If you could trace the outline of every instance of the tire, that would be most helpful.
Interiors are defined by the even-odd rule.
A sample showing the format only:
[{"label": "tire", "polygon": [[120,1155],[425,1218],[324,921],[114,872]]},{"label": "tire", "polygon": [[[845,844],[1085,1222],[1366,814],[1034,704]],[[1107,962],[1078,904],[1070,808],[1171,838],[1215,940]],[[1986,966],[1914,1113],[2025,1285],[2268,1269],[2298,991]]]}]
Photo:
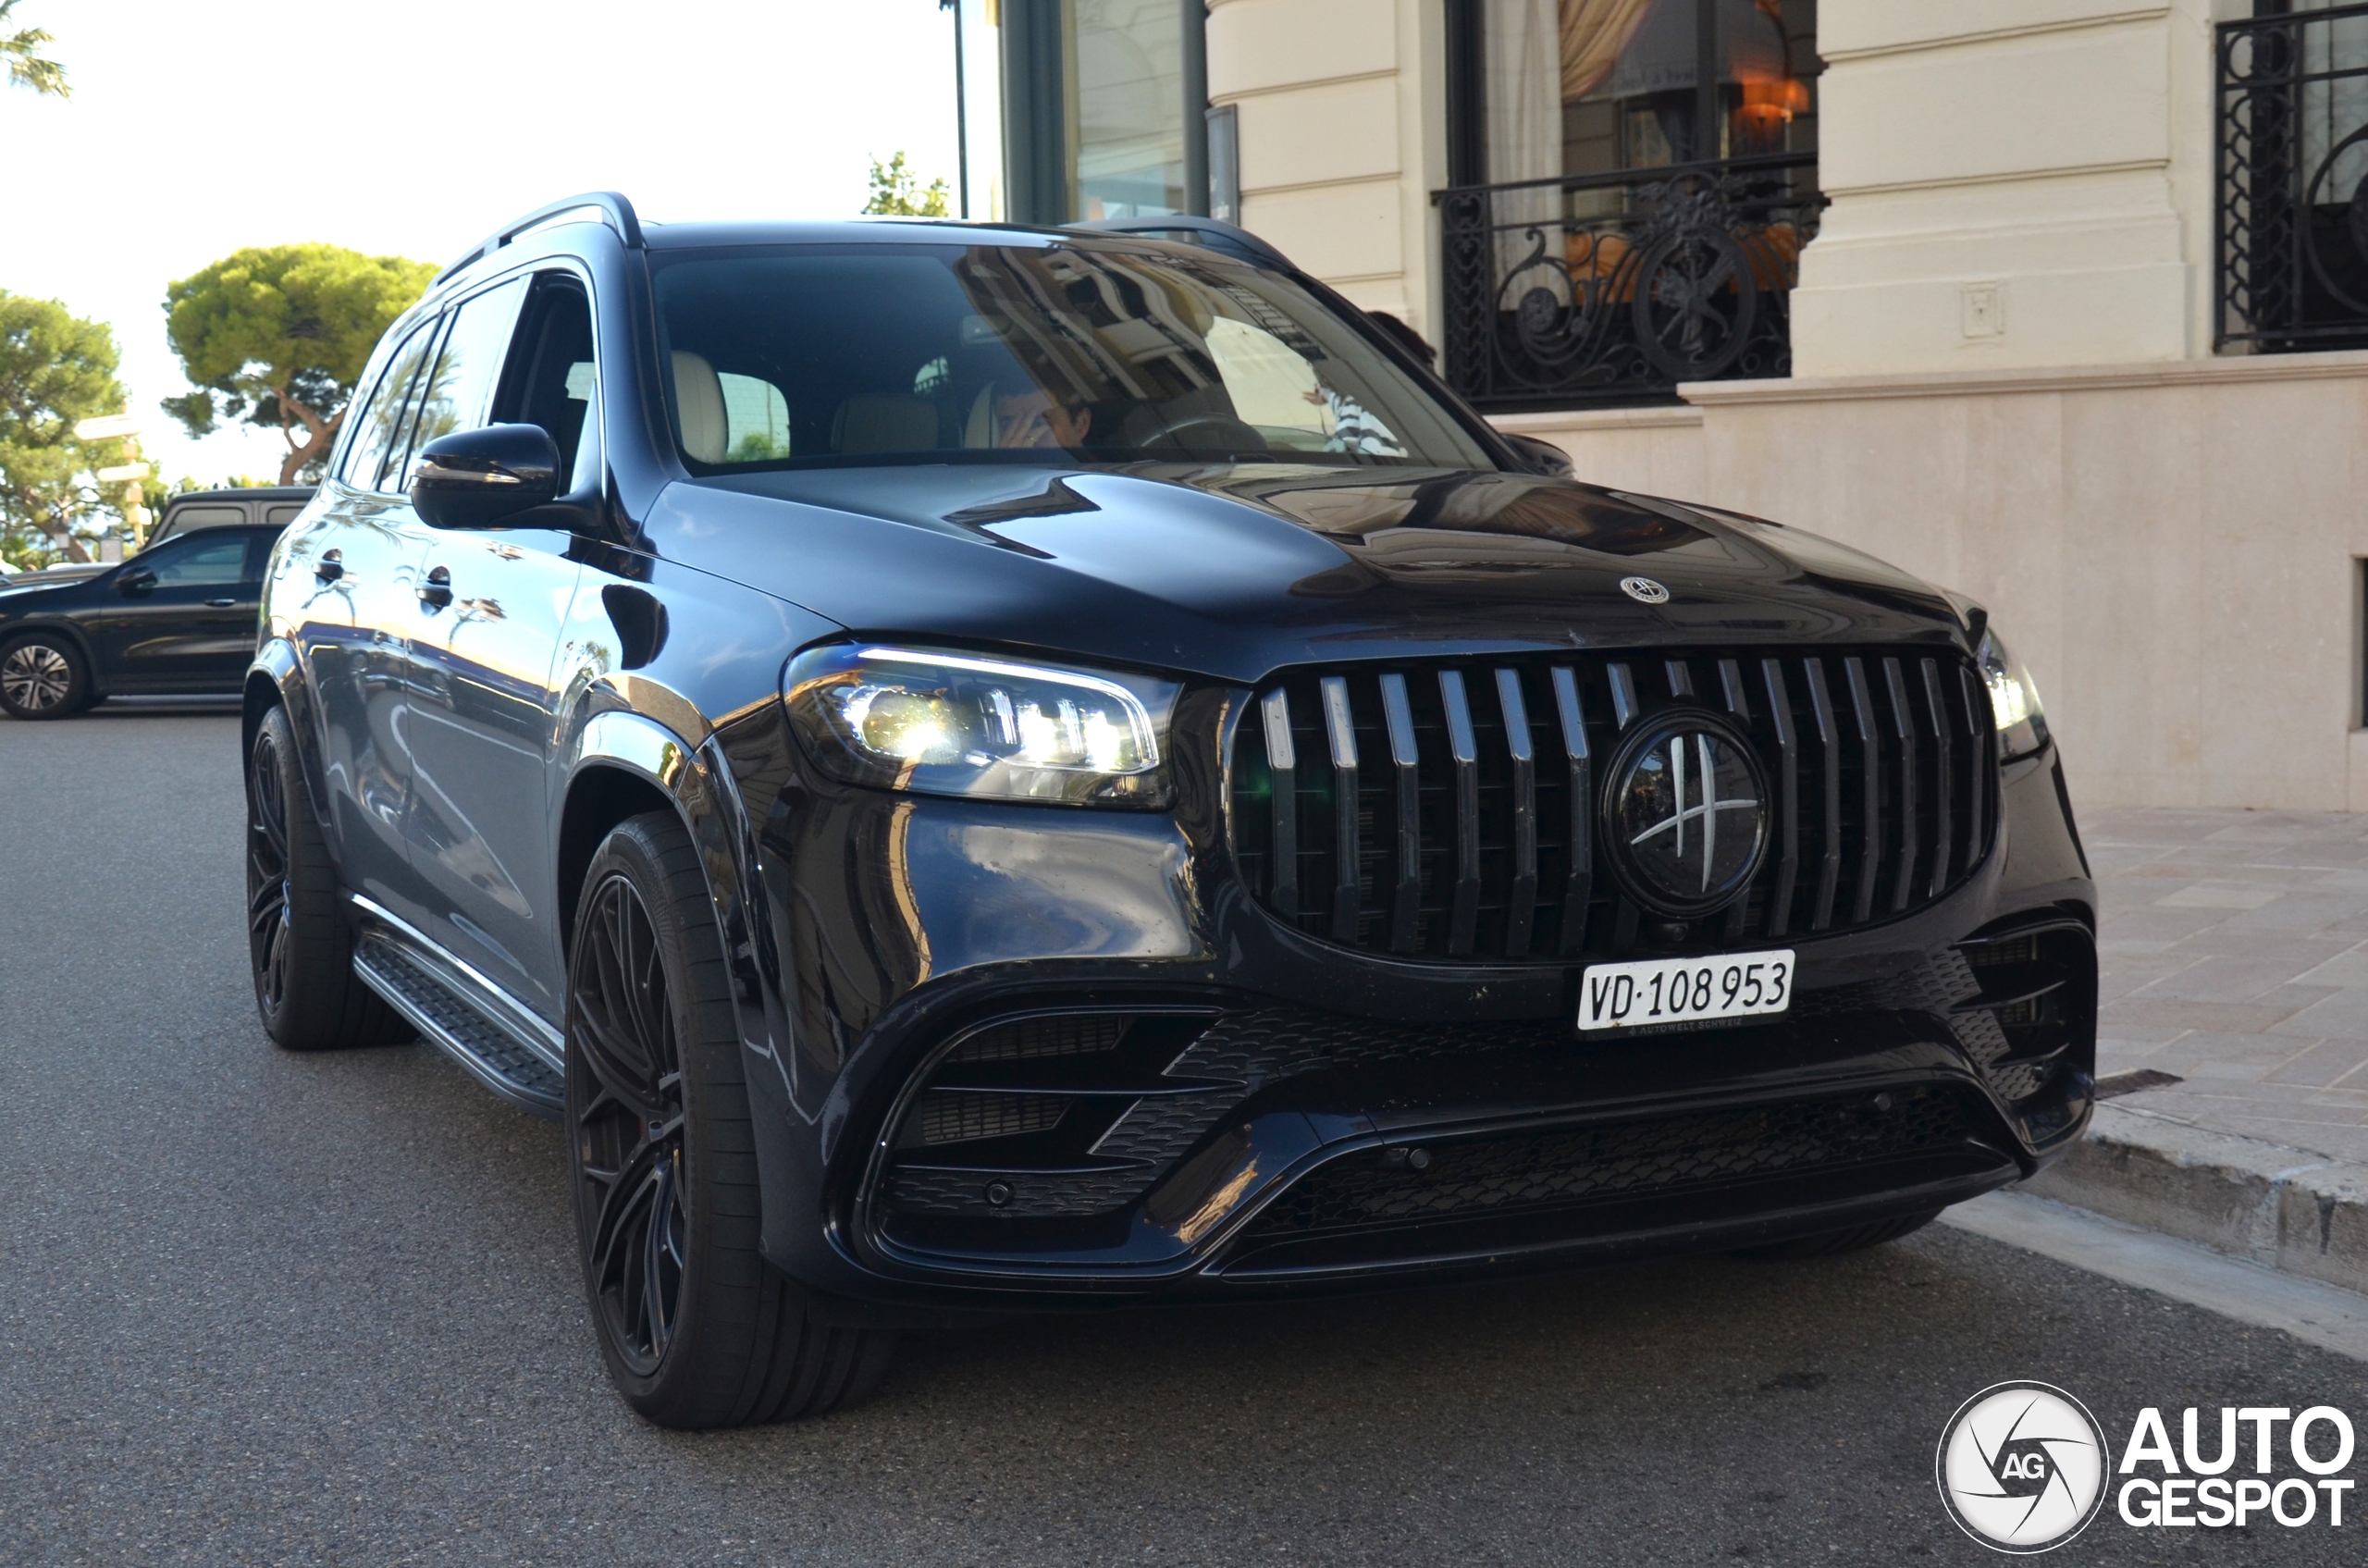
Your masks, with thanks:
[{"label": "tire", "polygon": [[246,891],[252,979],[265,1030],[278,1045],[292,1051],[388,1044],[412,1037],[408,1024],[364,984],[352,970],[352,933],[342,908],[338,878],[299,766],[291,725],[283,708],[266,711],[249,753],[247,773]]},{"label": "tire", "polygon": [[895,1341],[892,1330],[820,1323],[806,1291],[759,1255],[758,1190],[751,1117],[727,971],[701,865],[686,831],[670,812],[631,818],[610,833],[593,857],[583,885],[571,953],[566,1023],[570,1189],[590,1312],[610,1374],[628,1403],[651,1424],[685,1430],[727,1427],[820,1415],[867,1397],[884,1373]]},{"label": "tire", "polygon": [[48,720],[67,717],[80,710],[87,703],[91,688],[90,668],[80,648],[68,637],[39,632],[14,639],[0,650],[0,710],[19,720]]},{"label": "tire", "polygon": [[1868,1222],[1854,1227],[1765,1245],[1734,1250],[1733,1256],[1752,1261],[1788,1261],[1814,1259],[1869,1249],[1902,1238],[1931,1223],[1941,1211],[1934,1210]]}]

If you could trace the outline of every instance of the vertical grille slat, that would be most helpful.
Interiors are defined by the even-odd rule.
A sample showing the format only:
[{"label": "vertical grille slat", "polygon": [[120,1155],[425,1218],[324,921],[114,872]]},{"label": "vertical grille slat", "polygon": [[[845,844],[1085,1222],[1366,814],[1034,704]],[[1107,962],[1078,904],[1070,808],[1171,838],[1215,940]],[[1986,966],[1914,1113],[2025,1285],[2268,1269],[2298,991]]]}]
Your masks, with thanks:
[{"label": "vertical grille slat", "polygon": [[1896,657],[1883,660],[1884,676],[1894,721],[1894,733],[1900,747],[1899,787],[1897,812],[1899,819],[1899,863],[1889,906],[1893,914],[1908,908],[1919,848],[1918,814],[1918,773],[1920,759],[1915,723],[1902,663]]},{"label": "vertical grille slat", "polygon": [[1278,687],[1262,698],[1262,713],[1268,766],[1271,781],[1271,860],[1270,903],[1277,913],[1290,918],[1298,913],[1298,851],[1295,755],[1291,734],[1288,694]]},{"label": "vertical grille slat", "polygon": [[1776,783],[1779,807],[1775,824],[1777,865],[1776,881],[1770,898],[1768,932],[1770,937],[1782,937],[1789,932],[1791,909],[1798,875],[1798,745],[1792,717],[1792,707],[1781,661],[1770,657],[1761,661],[1777,748]]},{"label": "vertical grille slat", "polygon": [[1639,710],[1631,668],[1625,662],[1613,662],[1607,667],[1615,726],[1623,733]]},{"label": "vertical grille slat", "polygon": [[1854,924],[1864,924],[1871,919],[1881,855],[1882,780],[1880,733],[1863,660],[1852,656],[1843,661],[1845,681],[1851,700],[1853,720],[1860,749],[1859,778],[1862,792],[1858,865],[1856,875],[1852,920]]},{"label": "vertical grille slat", "polygon": [[1954,834],[1951,828],[1955,819],[1953,791],[1955,780],[1950,718],[1943,697],[1937,661],[1927,659],[1920,661],[1920,672],[1927,700],[1936,757],[1934,771],[1935,791],[1933,865],[1926,894],[1927,900],[1938,898],[1946,888],[1953,862]]},{"label": "vertical grille slat", "polygon": [[1421,859],[1419,754],[1406,680],[1401,673],[1390,673],[1380,676],[1386,726],[1389,739],[1394,789],[1395,863],[1390,918],[1390,945],[1394,951],[1410,952],[1419,949]]},{"label": "vertical grille slat", "polygon": [[1961,668],[1959,683],[1964,702],[1963,720],[1967,741],[1967,755],[1966,762],[1967,792],[1966,864],[1968,870],[1978,863],[1988,842],[1988,791],[1984,788],[1987,750],[1982,731],[1990,717],[1987,689],[1970,668]]},{"label": "vertical grille slat", "polygon": [[[1228,838],[1245,891],[1293,931],[1341,946],[1456,963],[1573,961],[1734,950],[1755,940],[1794,941],[1884,921],[1949,895],[1977,870],[1995,837],[1996,787],[1984,688],[1961,650],[1925,647],[1407,659],[1391,668],[1347,665],[1283,671],[1259,688],[1231,732],[1227,759]],[[1708,707],[1731,722],[1758,756],[1769,800],[1759,868],[1740,895],[1706,917],[1673,920],[1643,907],[1596,872],[1607,842],[1595,763],[1615,738],[1669,713]],[[1681,759],[1689,796],[1702,762],[1692,742]],[[1687,821],[1686,844],[1708,838],[1710,823]],[[1719,819],[1718,846],[1736,822]]]},{"label": "vertical grille slat", "polygon": [[1356,740],[1346,677],[1326,676],[1319,685],[1332,769],[1335,829],[1335,875],[1332,900],[1332,937],[1337,942],[1352,943],[1358,938],[1362,851]]},{"label": "vertical grille slat", "polygon": [[1527,957],[1531,945],[1538,883],[1538,830],[1534,747],[1519,672],[1511,668],[1498,668],[1495,676],[1511,770],[1512,859],[1502,951],[1509,957]]},{"label": "vertical grille slat", "polygon": [[1441,701],[1448,729],[1449,759],[1453,770],[1455,878],[1453,885],[1448,951],[1456,956],[1474,951],[1481,882],[1478,748],[1462,674],[1457,670],[1443,670],[1438,676]]},{"label": "vertical grille slat", "polygon": [[1568,772],[1569,791],[1568,858],[1558,953],[1566,957],[1580,952],[1584,944],[1592,886],[1592,851],[1594,826],[1590,752],[1575,672],[1569,666],[1555,666],[1550,674]]},{"label": "vertical grille slat", "polygon": [[1820,740],[1819,772],[1822,788],[1822,824],[1819,882],[1811,922],[1813,932],[1830,928],[1837,895],[1842,852],[1842,811],[1841,808],[1842,741],[1822,660],[1814,658],[1805,661],[1814,716]]}]

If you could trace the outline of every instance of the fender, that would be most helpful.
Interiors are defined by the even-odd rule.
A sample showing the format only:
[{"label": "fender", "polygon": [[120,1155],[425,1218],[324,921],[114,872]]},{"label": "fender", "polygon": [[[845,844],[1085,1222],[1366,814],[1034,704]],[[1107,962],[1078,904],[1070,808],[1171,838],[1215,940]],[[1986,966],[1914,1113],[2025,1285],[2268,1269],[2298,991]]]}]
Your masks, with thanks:
[{"label": "fender", "polygon": [[258,689],[266,681],[288,711],[297,747],[300,771],[305,784],[313,813],[327,841],[336,843],[328,820],[326,775],[322,761],[321,722],[299,650],[286,637],[274,636],[262,644],[245,676],[242,699],[240,768],[242,777],[267,701],[259,699]]},{"label": "fender", "polygon": [[[565,802],[585,772],[603,768],[624,771],[657,787],[675,808],[699,853],[724,957],[733,975],[735,1016],[752,1075],[777,1082],[786,1096],[786,1070],[764,1003],[761,955],[771,951],[772,935],[764,903],[756,894],[757,850],[753,832],[715,734],[700,721],[701,738],[696,744],[647,711],[615,706],[594,713],[583,723],[566,761]],[[646,677],[633,681],[630,693],[647,705],[654,687],[672,701],[665,705],[697,719],[697,711],[686,699]],[[606,677],[594,689],[611,702],[626,701],[627,692]]]},{"label": "fender", "polygon": [[[648,677],[605,677],[593,684],[591,705],[601,708],[581,724],[566,759],[561,813],[585,773],[599,769],[621,771],[652,784],[675,807],[698,852],[732,983],[734,1017],[750,1097],[758,1179],[759,1233],[774,1242],[764,1223],[769,1210],[785,1228],[788,1216],[815,1202],[817,1179],[786,1135],[793,1105],[788,1039],[776,1037],[789,1018],[766,983],[765,971],[780,972],[775,937],[757,880],[758,853],[752,828],[717,735],[689,700]],[[700,738],[695,743],[647,710],[655,708],[673,718],[696,721]],[[770,1243],[765,1250],[779,1262],[786,1249]]]}]

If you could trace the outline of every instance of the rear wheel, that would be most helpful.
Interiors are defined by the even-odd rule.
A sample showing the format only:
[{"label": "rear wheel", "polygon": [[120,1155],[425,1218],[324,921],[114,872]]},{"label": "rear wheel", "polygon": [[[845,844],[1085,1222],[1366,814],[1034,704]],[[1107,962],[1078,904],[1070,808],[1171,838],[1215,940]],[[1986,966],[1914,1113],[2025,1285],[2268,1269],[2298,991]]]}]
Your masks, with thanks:
[{"label": "rear wheel", "polygon": [[247,906],[252,976],[262,1021],[274,1042],[288,1049],[305,1050],[387,1043],[410,1037],[409,1026],[353,974],[351,932],[339,904],[338,879],[299,767],[291,728],[284,709],[274,707],[262,719],[248,759]]},{"label": "rear wheel", "polygon": [[610,1374],[630,1404],[653,1424],[694,1430],[820,1415],[866,1396],[884,1373],[894,1340],[891,1331],[816,1322],[807,1292],[760,1257],[758,1184],[749,1107],[725,966],[700,863],[689,835],[670,813],[649,813],[619,825],[592,858],[573,935],[567,1013],[566,1110],[578,1244],[591,1312]]},{"label": "rear wheel", "polygon": [[1861,1225],[1770,1244],[1734,1250],[1733,1256],[1753,1261],[1782,1261],[1812,1259],[1868,1249],[1898,1240],[1931,1223],[1941,1211],[1934,1210],[1868,1222]]},{"label": "rear wheel", "polygon": [[78,646],[69,639],[51,634],[37,633],[15,640],[0,650],[0,708],[15,718],[25,720],[57,719],[74,713],[87,703],[91,684],[87,663]]}]

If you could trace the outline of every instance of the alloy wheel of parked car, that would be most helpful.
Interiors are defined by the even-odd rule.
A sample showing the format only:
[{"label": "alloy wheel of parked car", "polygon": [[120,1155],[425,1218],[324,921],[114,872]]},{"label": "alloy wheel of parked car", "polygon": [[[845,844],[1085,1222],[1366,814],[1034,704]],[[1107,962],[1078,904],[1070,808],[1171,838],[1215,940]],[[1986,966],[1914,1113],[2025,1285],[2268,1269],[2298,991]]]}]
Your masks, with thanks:
[{"label": "alloy wheel of parked car", "polygon": [[575,918],[567,1005],[566,1121],[579,1247],[592,1314],[611,1376],[633,1407],[658,1425],[686,1428],[729,1426],[822,1414],[865,1396],[886,1370],[894,1332],[817,1323],[805,1291],[761,1257],[750,1111],[728,980],[703,870],[687,832],[671,813],[650,813],[620,824],[594,855]]},{"label": "alloy wheel of parked car", "polygon": [[390,1043],[410,1037],[410,1026],[359,980],[352,967],[352,933],[344,914],[336,871],[298,764],[293,735],[285,710],[275,707],[264,715],[251,747],[247,768],[246,891],[252,979],[262,1020],[275,1043],[289,1049],[320,1049]]},{"label": "alloy wheel of parked car", "polygon": [[37,636],[18,640],[0,652],[0,708],[18,719],[56,719],[79,710],[90,683],[78,649],[63,640]]}]

